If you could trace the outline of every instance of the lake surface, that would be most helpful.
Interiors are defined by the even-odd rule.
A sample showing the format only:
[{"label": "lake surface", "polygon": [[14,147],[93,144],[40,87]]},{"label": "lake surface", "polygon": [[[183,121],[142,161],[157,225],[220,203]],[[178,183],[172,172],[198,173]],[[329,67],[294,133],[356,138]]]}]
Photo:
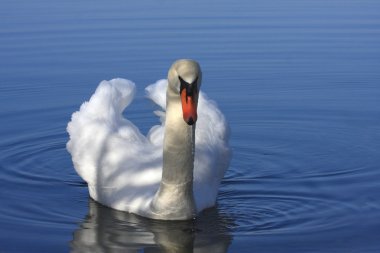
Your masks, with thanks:
[{"label": "lake surface", "polygon": [[[380,252],[380,2],[373,0],[252,1],[248,0],[194,1],[108,1],[4,0],[0,5],[0,252],[272,252]],[[138,85],[138,95],[128,110],[129,117],[145,134],[157,121],[152,112],[152,104],[145,98],[144,87],[164,77],[171,63],[178,58],[192,58],[199,61],[203,70],[203,91],[216,101],[230,123],[233,159],[220,188],[216,207],[201,214],[196,220],[187,222],[162,222],[149,220],[103,207],[89,199],[87,186],[75,172],[65,145],[68,140],[66,126],[72,114],[94,91],[100,81],[120,77],[132,80]]]}]

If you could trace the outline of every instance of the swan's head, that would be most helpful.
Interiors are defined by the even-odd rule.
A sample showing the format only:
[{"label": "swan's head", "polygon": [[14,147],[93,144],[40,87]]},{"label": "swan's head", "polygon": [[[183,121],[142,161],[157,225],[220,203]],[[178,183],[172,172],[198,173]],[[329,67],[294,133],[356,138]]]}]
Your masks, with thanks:
[{"label": "swan's head", "polygon": [[176,95],[180,98],[182,106],[183,118],[188,125],[192,125],[196,122],[197,118],[197,106],[198,102],[199,90],[201,85],[202,75],[201,70],[199,65],[196,61],[185,59],[181,60],[174,62],[169,71],[168,78],[169,88],[171,93]]}]

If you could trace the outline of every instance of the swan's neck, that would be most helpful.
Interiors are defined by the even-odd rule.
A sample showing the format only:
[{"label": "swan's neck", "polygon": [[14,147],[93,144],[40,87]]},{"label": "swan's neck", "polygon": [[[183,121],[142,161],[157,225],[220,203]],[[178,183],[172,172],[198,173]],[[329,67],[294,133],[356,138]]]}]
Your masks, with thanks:
[{"label": "swan's neck", "polygon": [[165,127],[165,133],[163,149],[163,168],[162,181],[169,184],[184,184],[193,181],[194,151],[195,125],[191,126],[186,124],[182,117],[182,113],[181,111],[179,117],[172,117],[170,111],[168,111]]},{"label": "swan's neck", "polygon": [[195,204],[193,194],[193,180],[195,133],[195,124],[191,126],[187,125],[183,119],[182,114],[181,101],[174,98],[170,100],[170,95],[168,91],[167,98],[168,100],[166,112],[165,131],[163,150],[163,169],[160,187],[152,203],[151,209],[154,214],[154,218],[163,219],[171,219],[175,220],[182,219],[190,219],[194,217],[196,212]]}]

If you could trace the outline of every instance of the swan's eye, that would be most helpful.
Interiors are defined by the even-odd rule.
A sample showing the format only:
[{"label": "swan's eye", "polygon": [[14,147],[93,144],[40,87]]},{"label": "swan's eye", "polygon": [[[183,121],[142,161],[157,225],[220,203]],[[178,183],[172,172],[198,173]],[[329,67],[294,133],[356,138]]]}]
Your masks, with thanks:
[{"label": "swan's eye", "polygon": [[195,92],[198,92],[198,77],[196,77],[196,78],[191,84],[191,86],[195,87],[193,88]]},{"label": "swan's eye", "polygon": [[180,81],[180,92],[181,94],[183,90],[186,89],[186,96],[193,96],[194,93],[198,93],[198,87],[197,83],[198,81],[198,77],[190,84],[185,81],[179,76],[178,77]]}]

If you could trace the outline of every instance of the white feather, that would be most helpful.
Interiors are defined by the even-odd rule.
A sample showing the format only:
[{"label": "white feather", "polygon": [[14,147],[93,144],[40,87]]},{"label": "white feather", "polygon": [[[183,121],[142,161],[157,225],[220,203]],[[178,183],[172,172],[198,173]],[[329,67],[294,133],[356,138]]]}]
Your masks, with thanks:
[{"label": "white feather", "polygon": [[[72,156],[74,166],[79,175],[88,183],[91,197],[103,204],[119,210],[142,214],[146,213],[150,203],[159,187],[162,170],[163,140],[165,116],[167,80],[160,80],[146,88],[147,97],[161,107],[162,111],[155,114],[160,117],[162,124],[153,126],[147,136],[142,135],[138,128],[131,122],[122,116],[122,112],[132,101],[135,94],[135,84],[128,80],[119,78],[108,81],[102,81],[88,102],[83,103],[79,110],[73,114],[67,128],[70,138],[67,144],[67,149]],[[194,182],[194,196],[198,212],[215,204],[219,185],[230,160],[230,150],[228,146],[228,126],[224,117],[214,102],[208,99],[205,94],[201,92],[199,98],[195,143]]]}]

